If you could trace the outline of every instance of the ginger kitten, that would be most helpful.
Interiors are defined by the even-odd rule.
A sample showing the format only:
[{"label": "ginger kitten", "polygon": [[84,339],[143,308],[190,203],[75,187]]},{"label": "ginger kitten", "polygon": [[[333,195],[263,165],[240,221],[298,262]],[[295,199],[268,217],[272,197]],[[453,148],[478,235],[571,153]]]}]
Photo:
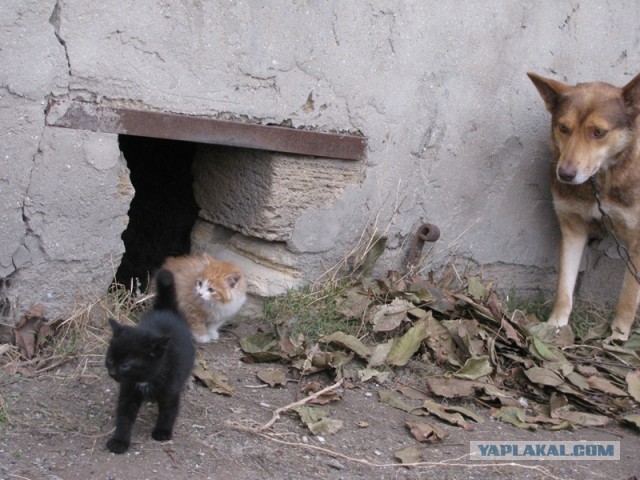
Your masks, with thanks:
[{"label": "ginger kitten", "polygon": [[246,281],[241,271],[234,264],[216,259],[207,254],[167,258],[162,266],[174,274],[176,281],[176,287],[179,307],[186,317],[195,340],[200,343],[206,343],[219,338],[219,329],[238,312],[246,299]]}]

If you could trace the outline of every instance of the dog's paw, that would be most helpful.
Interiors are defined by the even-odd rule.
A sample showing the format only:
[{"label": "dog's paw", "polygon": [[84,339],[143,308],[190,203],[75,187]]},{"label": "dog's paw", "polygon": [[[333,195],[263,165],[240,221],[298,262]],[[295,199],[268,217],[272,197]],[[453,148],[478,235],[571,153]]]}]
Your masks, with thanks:
[{"label": "dog's paw", "polygon": [[107,447],[109,451],[116,454],[120,454],[125,453],[128,449],[130,445],[130,441],[120,440],[122,439],[111,438],[107,443]]},{"label": "dog's paw", "polygon": [[603,343],[608,344],[612,344],[620,345],[624,343],[628,340],[629,334],[614,330],[614,332],[608,337],[603,341]]},{"label": "dog's paw", "polygon": [[171,439],[172,437],[172,432],[168,430],[158,429],[157,429],[152,432],[152,438],[157,441],[166,441]]}]

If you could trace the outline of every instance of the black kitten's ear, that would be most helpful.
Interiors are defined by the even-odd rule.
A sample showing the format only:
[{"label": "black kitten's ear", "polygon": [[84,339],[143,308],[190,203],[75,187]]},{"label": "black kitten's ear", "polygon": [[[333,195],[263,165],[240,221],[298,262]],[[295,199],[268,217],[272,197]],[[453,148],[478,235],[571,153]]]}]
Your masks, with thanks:
[{"label": "black kitten's ear", "polygon": [[114,337],[115,336],[116,336],[121,332],[122,328],[120,324],[116,321],[114,319],[110,318],[109,321],[109,323],[112,329]]}]

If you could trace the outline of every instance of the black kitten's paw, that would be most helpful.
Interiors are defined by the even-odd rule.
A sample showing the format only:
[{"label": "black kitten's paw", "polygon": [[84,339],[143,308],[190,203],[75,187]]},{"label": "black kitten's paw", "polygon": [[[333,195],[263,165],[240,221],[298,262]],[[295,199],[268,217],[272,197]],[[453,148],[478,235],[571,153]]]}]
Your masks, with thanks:
[{"label": "black kitten's paw", "polygon": [[113,438],[107,442],[107,447],[110,452],[117,454],[121,454],[127,451],[129,447],[130,442]]},{"label": "black kitten's paw", "polygon": [[170,440],[172,436],[172,432],[167,430],[157,429],[152,432],[152,438],[158,441],[165,441]]}]

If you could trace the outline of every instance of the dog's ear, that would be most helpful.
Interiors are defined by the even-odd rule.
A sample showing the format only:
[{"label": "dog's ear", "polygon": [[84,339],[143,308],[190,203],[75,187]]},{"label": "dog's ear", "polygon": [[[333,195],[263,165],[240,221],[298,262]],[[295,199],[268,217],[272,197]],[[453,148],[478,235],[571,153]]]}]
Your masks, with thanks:
[{"label": "dog's ear", "polygon": [[568,86],[560,82],[540,76],[529,71],[527,74],[535,86],[545,103],[547,110],[552,114],[562,94],[568,87]]},{"label": "dog's ear", "polygon": [[622,91],[625,104],[628,107],[637,115],[640,111],[640,74],[639,74],[623,87]]}]

